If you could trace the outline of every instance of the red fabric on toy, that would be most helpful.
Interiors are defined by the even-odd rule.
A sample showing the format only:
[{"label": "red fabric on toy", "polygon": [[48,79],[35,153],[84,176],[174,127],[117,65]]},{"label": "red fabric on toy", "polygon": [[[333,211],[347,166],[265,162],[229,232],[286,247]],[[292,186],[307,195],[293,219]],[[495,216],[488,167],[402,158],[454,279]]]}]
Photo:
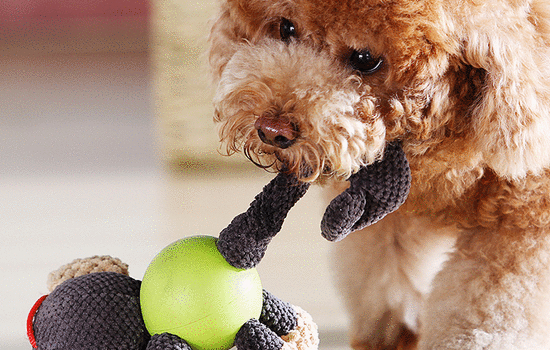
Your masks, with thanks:
[{"label": "red fabric on toy", "polygon": [[34,334],[33,321],[36,313],[39,308],[48,295],[45,295],[40,298],[37,301],[33,306],[30,311],[27,320],[27,335],[31,344],[32,348],[37,348],[36,339]]}]

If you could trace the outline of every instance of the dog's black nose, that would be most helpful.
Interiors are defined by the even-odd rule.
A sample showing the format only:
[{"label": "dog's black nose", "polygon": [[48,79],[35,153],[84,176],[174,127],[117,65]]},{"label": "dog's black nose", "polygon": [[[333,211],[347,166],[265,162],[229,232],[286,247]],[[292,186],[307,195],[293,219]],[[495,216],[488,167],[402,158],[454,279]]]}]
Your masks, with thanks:
[{"label": "dog's black nose", "polygon": [[254,125],[260,139],[265,143],[282,149],[286,149],[294,144],[298,136],[298,132],[296,127],[290,120],[289,118],[283,115],[277,116],[268,116],[264,115],[257,119]]}]

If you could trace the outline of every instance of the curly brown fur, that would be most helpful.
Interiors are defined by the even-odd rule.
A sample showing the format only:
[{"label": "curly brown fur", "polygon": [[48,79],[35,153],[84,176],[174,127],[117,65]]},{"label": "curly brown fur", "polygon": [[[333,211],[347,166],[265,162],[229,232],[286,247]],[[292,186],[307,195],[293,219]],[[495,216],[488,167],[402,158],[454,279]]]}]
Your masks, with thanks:
[{"label": "curly brown fur", "polygon": [[[395,349],[407,342],[402,335],[419,334],[418,349],[547,349],[550,342],[550,177],[550,5],[546,0],[225,0],[212,30],[210,60],[217,87],[214,103],[221,139],[229,153],[243,151],[255,162],[277,170],[284,166],[298,174],[304,162],[314,171],[304,180],[344,179],[382,157],[386,143],[399,139],[411,164],[412,186],[408,201],[396,212],[370,228],[354,233],[337,245],[339,283],[352,317],[352,342],[359,349]],[[290,147],[280,147],[259,137],[257,121],[263,118],[283,118],[296,134]],[[357,53],[370,54],[372,71],[356,64]],[[293,24],[294,32],[280,32],[284,18]]]}]

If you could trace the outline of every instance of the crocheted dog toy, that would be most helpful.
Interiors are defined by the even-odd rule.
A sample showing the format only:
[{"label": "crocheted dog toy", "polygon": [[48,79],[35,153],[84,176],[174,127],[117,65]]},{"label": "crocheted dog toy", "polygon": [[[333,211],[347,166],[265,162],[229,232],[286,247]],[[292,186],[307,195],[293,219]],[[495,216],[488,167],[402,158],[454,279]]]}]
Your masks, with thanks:
[{"label": "crocheted dog toy", "polygon": [[[127,276],[127,266],[116,260],[111,264],[105,262],[106,258],[95,258],[102,262],[104,269],[112,272],[100,272],[79,276],[81,269],[66,268],[70,273],[58,273],[56,280],[74,277],[62,283],[48,296],[39,300],[29,315],[28,330],[33,347],[43,350],[58,349],[127,349],[132,350],[191,349],[184,340],[172,334],[164,333],[150,337],[145,328],[139,306],[139,290],[141,282]],[[322,222],[322,235],[329,240],[339,240],[352,231],[374,223],[401,205],[407,196],[410,184],[410,172],[407,161],[399,144],[390,144],[387,148],[382,160],[362,169],[350,178],[350,187],[330,203]],[[307,191],[309,184],[299,181],[295,176],[281,172],[271,181],[255,199],[246,212],[236,217],[228,227],[221,232],[217,245],[220,252],[229,263],[238,268],[252,268],[260,262],[272,238],[278,233],[289,210]],[[240,350],[303,350],[316,349],[318,345],[317,328],[306,312],[281,301],[264,290],[263,310],[259,320],[252,319],[242,326],[235,339],[235,346]],[[88,273],[98,269],[95,264],[88,261],[77,261]]]},{"label": "crocheted dog toy", "polygon": [[[50,274],[48,283],[52,293],[38,301],[29,316],[29,337],[33,347],[41,350],[60,349],[88,350],[95,349],[157,350],[191,350],[190,346],[182,339],[174,335],[166,333],[150,336],[145,327],[141,314],[139,297],[141,281],[128,277],[127,266],[118,259],[107,256],[95,257],[84,259],[78,259]],[[243,325],[236,338],[235,344],[238,349],[251,349],[314,350],[319,343],[316,326],[309,314],[299,308],[283,302],[264,290],[263,295],[264,300],[262,312],[259,320],[252,320]]]},{"label": "crocheted dog toy", "polygon": [[[53,274],[49,283],[54,288],[51,294],[39,300],[29,315],[28,331],[32,346],[41,350],[68,349],[93,349],[168,350],[172,349],[192,350],[185,340],[167,333],[150,336],[145,327],[141,312],[139,299],[141,282],[127,276],[127,266],[118,260],[104,257],[95,257],[88,260],[78,260]],[[310,316],[304,311],[281,301],[264,290],[262,311],[259,320],[251,319],[240,328],[235,339],[235,346],[240,350],[313,350],[318,348],[317,329]],[[258,241],[257,237],[271,237],[278,232],[288,211],[305,192],[309,185],[300,183],[290,176],[281,174],[272,181],[255,200],[248,211],[232,222],[225,231],[239,232],[242,238],[253,237],[254,239],[241,242],[240,247],[247,246],[236,259],[229,255],[228,262],[235,266],[252,264],[242,264],[241,257],[252,254],[253,265],[257,264],[263,256],[269,240]],[[222,234],[218,240],[218,247],[227,247],[232,243],[225,240],[235,236]]]}]

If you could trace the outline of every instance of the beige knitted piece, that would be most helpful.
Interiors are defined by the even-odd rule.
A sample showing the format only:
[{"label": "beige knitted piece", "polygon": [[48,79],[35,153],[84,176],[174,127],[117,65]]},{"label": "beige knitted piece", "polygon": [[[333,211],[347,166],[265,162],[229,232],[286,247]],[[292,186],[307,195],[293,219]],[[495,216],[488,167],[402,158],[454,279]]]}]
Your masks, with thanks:
[{"label": "beige knitted piece", "polygon": [[289,334],[282,337],[285,342],[282,350],[314,350],[318,349],[319,344],[318,329],[311,316],[304,310],[299,307],[293,305],[298,317],[297,319],[298,323],[296,329],[292,330]]},{"label": "beige knitted piece", "polygon": [[119,259],[108,256],[94,256],[88,258],[80,259],[76,259],[70,263],[62,266],[58,270],[51,272],[48,276],[47,285],[50,292],[51,292],[60,284],[69,279],[97,272],[114,272],[123,274],[129,276],[128,265],[124,263]]}]

